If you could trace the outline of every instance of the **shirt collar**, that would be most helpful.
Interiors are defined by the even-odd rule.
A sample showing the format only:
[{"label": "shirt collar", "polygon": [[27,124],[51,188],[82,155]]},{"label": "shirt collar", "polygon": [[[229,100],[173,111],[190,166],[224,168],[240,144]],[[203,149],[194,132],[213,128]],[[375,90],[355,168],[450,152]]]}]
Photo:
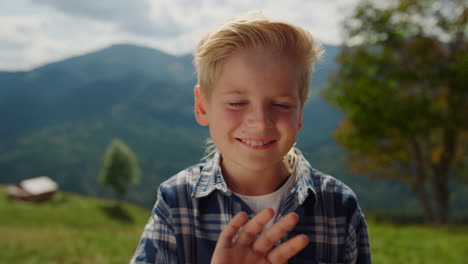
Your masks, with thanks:
[{"label": "shirt collar", "polygon": [[216,151],[211,159],[205,163],[201,172],[200,177],[195,187],[191,197],[200,198],[207,196],[215,190],[219,190],[226,195],[230,196],[232,193],[228,188],[226,183],[223,177],[220,164],[221,156],[219,151]]},{"label": "shirt collar", "polygon": [[311,194],[312,194],[316,204],[317,200],[317,196],[315,188],[312,177],[314,170],[309,163],[298,149],[294,147],[294,150],[297,156],[296,175],[296,184],[295,186],[297,195],[298,203],[301,204],[305,201],[309,194],[309,189]]},{"label": "shirt collar", "polygon": [[[215,190],[219,190],[226,195],[229,196],[233,193],[228,187],[223,177],[220,164],[221,156],[220,152],[216,151],[212,158],[206,162],[202,169],[200,177],[195,187],[191,197],[200,198],[207,196]],[[297,156],[296,175],[296,183],[294,189],[297,195],[298,203],[301,204],[305,201],[309,194],[309,189],[316,199],[316,194],[311,175],[313,171],[310,165],[297,148],[293,148]]]}]

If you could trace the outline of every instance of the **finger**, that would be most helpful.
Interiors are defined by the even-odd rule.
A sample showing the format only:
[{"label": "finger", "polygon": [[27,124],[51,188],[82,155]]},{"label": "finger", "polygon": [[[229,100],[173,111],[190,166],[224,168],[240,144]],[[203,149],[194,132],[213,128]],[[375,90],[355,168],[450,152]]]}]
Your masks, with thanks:
[{"label": "finger", "polygon": [[254,251],[262,254],[266,254],[273,247],[275,243],[279,240],[290,230],[298,223],[298,217],[296,213],[290,213],[281,219],[276,223],[262,233],[258,239],[254,242],[253,247]]},{"label": "finger", "polygon": [[309,244],[309,240],[306,235],[298,235],[293,238],[279,245],[272,250],[267,256],[268,261],[272,263],[286,263],[290,258],[294,256],[303,249]]},{"label": "finger", "polygon": [[228,248],[232,247],[232,241],[234,237],[237,233],[240,228],[246,223],[248,219],[246,213],[244,212],[239,212],[239,213],[235,215],[235,216],[224,229],[221,233],[218,239],[218,241],[216,245],[216,248]]},{"label": "finger", "polygon": [[241,230],[235,243],[235,245],[243,246],[248,247],[252,244],[254,238],[258,233],[262,231],[265,225],[274,215],[274,211],[270,208],[266,208],[259,213],[246,224]]}]

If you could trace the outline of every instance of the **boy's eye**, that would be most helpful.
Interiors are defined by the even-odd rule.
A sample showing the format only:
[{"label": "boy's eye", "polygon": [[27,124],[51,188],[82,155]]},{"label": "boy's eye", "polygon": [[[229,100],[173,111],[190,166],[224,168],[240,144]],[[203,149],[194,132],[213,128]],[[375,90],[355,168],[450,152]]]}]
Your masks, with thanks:
[{"label": "boy's eye", "polygon": [[228,102],[229,106],[234,107],[238,107],[242,106],[246,104],[245,102],[229,102],[229,104]]},{"label": "boy's eye", "polygon": [[273,104],[275,107],[285,109],[289,109],[292,107],[290,105],[284,104]]}]

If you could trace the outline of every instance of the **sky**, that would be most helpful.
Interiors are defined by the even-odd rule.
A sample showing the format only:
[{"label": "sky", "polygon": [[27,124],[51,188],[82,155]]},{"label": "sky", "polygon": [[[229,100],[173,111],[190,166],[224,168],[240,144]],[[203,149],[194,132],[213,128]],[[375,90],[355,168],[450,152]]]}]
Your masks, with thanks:
[{"label": "sky", "polygon": [[341,22],[354,6],[358,0],[0,0],[0,71],[29,70],[41,65],[104,48],[116,43],[130,43],[155,48],[174,55],[181,55],[193,52],[196,43],[206,32],[235,16],[249,12],[261,12],[267,16],[289,22],[305,28],[317,39],[327,44],[340,44],[342,39]]}]

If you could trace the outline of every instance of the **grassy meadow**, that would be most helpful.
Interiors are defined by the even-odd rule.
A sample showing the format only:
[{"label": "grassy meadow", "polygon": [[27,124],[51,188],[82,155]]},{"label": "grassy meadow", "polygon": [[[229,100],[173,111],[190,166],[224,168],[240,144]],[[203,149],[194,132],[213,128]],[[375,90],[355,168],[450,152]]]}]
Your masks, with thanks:
[{"label": "grassy meadow", "polygon": [[[26,263],[30,264],[43,263],[89,264],[98,263],[128,263],[130,258],[133,253],[150,212],[146,210],[127,204],[122,205],[124,210],[115,209],[113,201],[98,199],[65,193],[58,193],[52,201],[40,204],[35,204],[20,202],[7,202],[4,188],[0,186],[0,263]],[[419,225],[399,225],[379,223],[369,217],[368,222],[374,263],[465,263],[468,259],[468,225],[453,225],[438,227],[431,227]]]},{"label": "grassy meadow", "polygon": [[452,225],[433,227],[418,225],[401,225],[377,223],[370,220],[368,221],[371,243],[372,257],[373,263],[381,264],[406,263],[419,263],[417,264],[438,263],[467,263],[468,259],[468,225]]},{"label": "grassy meadow", "polygon": [[49,263],[83,264],[104,263],[128,263],[135,249],[150,212],[146,210],[127,204],[122,205],[123,210],[117,210],[113,201],[92,198],[66,193],[58,193],[52,201],[39,204],[20,202],[7,202],[4,188],[0,188],[0,263],[26,263],[30,264]]}]

